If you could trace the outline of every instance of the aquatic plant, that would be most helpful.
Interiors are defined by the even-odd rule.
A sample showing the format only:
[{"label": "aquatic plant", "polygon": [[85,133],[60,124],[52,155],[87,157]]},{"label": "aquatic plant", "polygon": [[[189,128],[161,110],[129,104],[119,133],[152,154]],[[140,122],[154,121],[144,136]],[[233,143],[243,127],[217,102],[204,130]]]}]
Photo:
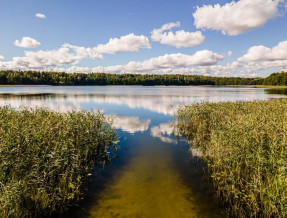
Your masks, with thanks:
[{"label": "aquatic plant", "polygon": [[117,150],[117,137],[114,130],[110,126],[104,115],[98,112],[75,111],[67,113],[54,112],[46,109],[35,109],[23,108],[19,110],[12,109],[8,107],[0,107],[0,217],[30,217],[49,216],[55,213],[60,213],[64,211],[69,207],[77,203],[82,197],[87,187],[92,174],[96,173],[98,169],[109,163],[113,155]]},{"label": "aquatic plant", "polygon": [[205,103],[186,106],[179,109],[176,115],[177,121],[176,130],[180,136],[186,137],[190,144],[192,150],[194,148],[200,149],[201,154],[208,166],[208,172],[219,198],[227,205],[229,205],[229,211],[232,215],[244,217],[256,216],[273,217],[287,217],[287,99],[276,100],[240,102],[212,103]]}]

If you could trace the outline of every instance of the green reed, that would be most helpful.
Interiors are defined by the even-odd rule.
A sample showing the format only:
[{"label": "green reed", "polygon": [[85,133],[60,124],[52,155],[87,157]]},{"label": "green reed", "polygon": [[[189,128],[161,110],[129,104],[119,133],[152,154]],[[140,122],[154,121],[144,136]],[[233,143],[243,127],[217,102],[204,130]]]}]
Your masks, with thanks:
[{"label": "green reed", "polygon": [[287,217],[287,99],[277,99],[277,100],[242,102],[210,103],[197,104],[180,108],[176,114],[177,122],[176,130],[179,135],[187,138],[192,148],[200,149],[202,156],[208,165],[208,172],[219,198],[227,205],[229,205],[229,211],[232,215],[246,217],[254,216],[275,217]]},{"label": "green reed", "polygon": [[117,137],[114,130],[110,127],[109,122],[103,114],[96,112],[75,111],[66,113],[55,112],[44,109],[35,109],[23,108],[20,110],[15,110],[8,107],[0,107],[0,217],[28,217],[49,216],[55,213],[59,213],[64,212],[67,208],[76,204],[83,196],[91,176],[96,173],[98,169],[109,163],[112,157],[117,150]]}]

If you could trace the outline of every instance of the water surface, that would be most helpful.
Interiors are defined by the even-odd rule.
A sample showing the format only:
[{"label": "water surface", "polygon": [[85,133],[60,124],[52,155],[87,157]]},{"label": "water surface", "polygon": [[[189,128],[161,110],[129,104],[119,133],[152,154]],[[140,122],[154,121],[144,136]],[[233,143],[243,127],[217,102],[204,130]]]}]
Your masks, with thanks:
[{"label": "water surface", "polygon": [[224,217],[224,209],[219,207],[207,190],[205,182],[202,180],[200,168],[195,160],[197,153],[193,150],[193,158],[185,141],[177,141],[173,134],[172,122],[174,112],[178,106],[202,102],[238,101],[253,100],[263,100],[282,97],[286,90],[277,91],[268,89],[224,87],[172,87],[94,86],[50,87],[0,87],[0,105],[9,105],[13,107],[28,106],[47,107],[54,110],[66,111],[78,109],[93,110],[99,110],[106,114],[114,116],[114,125],[117,129],[120,140],[119,158],[113,160],[112,164],[99,173],[91,190],[87,193],[87,197],[76,210],[72,210],[70,215],[76,217],[80,216],[87,217]]}]

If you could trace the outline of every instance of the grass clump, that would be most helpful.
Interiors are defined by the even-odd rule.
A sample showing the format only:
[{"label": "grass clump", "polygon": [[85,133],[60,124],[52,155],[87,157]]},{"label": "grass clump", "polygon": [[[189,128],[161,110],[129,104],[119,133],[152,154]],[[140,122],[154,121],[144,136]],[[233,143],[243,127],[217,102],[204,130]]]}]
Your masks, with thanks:
[{"label": "grass clump", "polygon": [[276,217],[287,217],[287,99],[277,99],[277,100],[242,102],[210,103],[199,104],[183,107],[179,109],[176,115],[178,123],[176,129],[179,135],[187,138],[192,148],[200,149],[203,157],[208,165],[208,172],[218,195],[225,204],[231,206],[229,207],[231,215],[246,217],[253,216]]},{"label": "grass clump", "polygon": [[90,176],[97,171],[97,169],[109,163],[111,159],[111,155],[117,151],[116,141],[117,137],[114,130],[110,126],[104,115],[100,113],[88,112],[83,111],[77,112],[76,111],[67,113],[53,112],[46,109],[30,109],[26,108],[19,110],[15,110],[8,107],[0,107],[0,217],[28,217],[49,216],[55,213],[60,213],[76,203],[81,199],[87,187]]}]

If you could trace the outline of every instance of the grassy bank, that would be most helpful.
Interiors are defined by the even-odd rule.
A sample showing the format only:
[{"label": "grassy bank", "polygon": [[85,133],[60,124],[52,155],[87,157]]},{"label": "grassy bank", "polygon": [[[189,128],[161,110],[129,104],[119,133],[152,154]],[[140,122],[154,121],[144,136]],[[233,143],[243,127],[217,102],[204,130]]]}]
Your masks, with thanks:
[{"label": "grassy bank", "polygon": [[276,85],[278,86],[272,85],[274,86],[268,85],[256,85],[253,87],[259,88],[263,88],[278,89],[287,89],[287,86],[282,86]]},{"label": "grassy bank", "polygon": [[83,196],[88,184],[89,179],[97,170],[110,162],[111,156],[117,149],[116,143],[117,138],[114,131],[107,122],[105,117],[101,113],[78,112],[62,113],[49,111],[45,109],[24,109],[20,111],[15,110],[8,107],[0,107],[0,217],[31,217],[48,216],[54,213],[62,212],[79,201]]},{"label": "grassy bank", "polygon": [[262,88],[277,89],[287,89],[287,86],[281,86],[277,85],[279,86],[271,85],[227,85],[227,87],[243,87],[258,88]]},{"label": "grassy bank", "polygon": [[287,146],[287,99],[265,101],[214,103],[200,104],[183,107],[177,113],[177,130],[180,135],[187,138],[192,148],[199,148],[202,152],[202,156],[208,165],[208,172],[219,197],[225,204],[230,206],[230,212],[237,216],[242,216],[287,217]]}]

